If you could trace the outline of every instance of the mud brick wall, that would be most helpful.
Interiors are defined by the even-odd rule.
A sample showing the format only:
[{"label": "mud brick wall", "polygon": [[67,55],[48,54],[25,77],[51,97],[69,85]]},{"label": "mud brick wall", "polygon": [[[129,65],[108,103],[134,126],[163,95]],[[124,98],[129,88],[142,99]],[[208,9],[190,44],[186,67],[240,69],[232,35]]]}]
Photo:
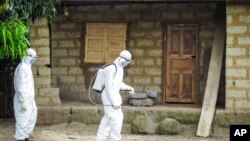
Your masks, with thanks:
[{"label": "mud brick wall", "polygon": [[59,96],[59,89],[57,88],[52,88],[51,85],[51,69],[47,66],[50,65],[50,47],[49,49],[50,42],[49,33],[48,22],[46,18],[42,18],[42,19],[35,21],[34,23],[30,21],[29,23],[30,27],[30,40],[31,48],[33,48],[37,53],[38,58],[37,59],[36,64],[32,67],[34,78],[35,87],[36,95],[36,100],[37,104],[41,106],[44,105],[48,106],[49,105],[60,105],[61,103]]},{"label": "mud brick wall", "polygon": [[228,3],[226,13],[227,11],[227,38],[226,45],[227,43],[226,54],[226,108],[233,110],[243,110],[250,109],[250,4],[239,4],[237,5],[232,3]]},{"label": "mud brick wall", "polygon": [[[76,100],[85,102],[89,101],[87,96],[88,86],[93,75],[89,71],[90,68],[100,66],[100,64],[88,64],[84,62],[84,48],[85,23],[94,22],[105,22],[109,23],[116,22],[121,22],[128,23],[127,40],[127,49],[131,51],[133,56],[133,63],[126,69],[125,76],[125,82],[133,86],[137,92],[145,92],[146,89],[154,89],[159,93],[158,101],[161,101],[163,78],[163,57],[164,41],[166,26],[168,22],[184,22],[195,23],[199,25],[198,34],[199,41],[198,44],[200,73],[198,77],[200,82],[197,83],[201,93],[204,91],[203,74],[203,58],[204,50],[211,47],[215,23],[214,17],[216,12],[217,7],[217,3],[162,3],[158,4],[133,4],[111,5],[96,5],[74,6],[68,6],[70,15],[68,18],[63,15],[63,7],[58,9],[58,14],[53,21],[51,29],[52,57],[51,56],[52,70],[52,84],[56,87],[60,88],[60,97],[64,100]],[[95,99],[100,101],[100,97],[96,96]],[[197,99],[201,99],[201,94],[199,94]]]}]

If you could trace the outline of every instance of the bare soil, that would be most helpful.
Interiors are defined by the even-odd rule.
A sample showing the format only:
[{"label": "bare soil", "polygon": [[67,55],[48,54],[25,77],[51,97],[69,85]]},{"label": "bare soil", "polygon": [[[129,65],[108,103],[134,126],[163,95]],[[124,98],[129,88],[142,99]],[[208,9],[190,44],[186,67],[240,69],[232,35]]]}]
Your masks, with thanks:
[{"label": "bare soil", "polygon": [[[87,125],[83,123],[75,122],[69,124],[68,123],[64,123],[52,125],[38,125],[36,126],[34,131],[31,136],[32,141],[95,141],[97,129],[98,129],[98,125]],[[229,138],[224,136],[216,136],[204,138],[203,137],[189,136],[185,136],[163,135],[139,135],[122,133],[122,141],[229,141]],[[0,119],[0,141],[14,141],[15,122],[14,119]]]}]

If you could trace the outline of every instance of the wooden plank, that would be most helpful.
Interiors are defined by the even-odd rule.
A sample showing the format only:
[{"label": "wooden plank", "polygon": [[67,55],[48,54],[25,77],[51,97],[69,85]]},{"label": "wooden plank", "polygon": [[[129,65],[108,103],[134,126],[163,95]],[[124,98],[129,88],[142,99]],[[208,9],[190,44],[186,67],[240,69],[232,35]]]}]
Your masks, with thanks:
[{"label": "wooden plank", "polygon": [[223,23],[219,22],[215,31],[212,46],[212,50],[209,67],[207,82],[205,90],[205,93],[203,102],[201,114],[197,131],[196,135],[199,136],[205,137],[209,136],[211,125],[213,118],[215,110],[216,103],[219,86],[223,57],[224,52],[225,40],[225,28],[223,25]]}]

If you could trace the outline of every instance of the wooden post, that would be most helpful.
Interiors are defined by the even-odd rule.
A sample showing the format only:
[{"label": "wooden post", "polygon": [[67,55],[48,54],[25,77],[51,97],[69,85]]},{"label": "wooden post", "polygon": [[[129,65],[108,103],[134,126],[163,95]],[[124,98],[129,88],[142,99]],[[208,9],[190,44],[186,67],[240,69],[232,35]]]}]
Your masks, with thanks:
[{"label": "wooden post", "polygon": [[213,118],[214,115],[217,98],[221,73],[222,64],[224,51],[225,41],[225,28],[221,22],[220,23],[219,21],[216,29],[214,33],[214,37],[212,45],[212,51],[211,56],[208,73],[207,82],[205,90],[205,93],[203,102],[201,114],[197,131],[196,135],[199,136],[205,137],[209,136],[211,125]]}]

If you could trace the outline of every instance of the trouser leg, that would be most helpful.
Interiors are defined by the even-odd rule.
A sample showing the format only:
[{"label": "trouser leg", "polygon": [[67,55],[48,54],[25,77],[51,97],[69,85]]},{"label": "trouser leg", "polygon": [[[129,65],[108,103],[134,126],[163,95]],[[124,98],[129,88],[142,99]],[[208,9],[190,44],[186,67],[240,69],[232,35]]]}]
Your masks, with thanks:
[{"label": "trouser leg", "polygon": [[14,106],[15,118],[16,122],[15,127],[15,139],[18,140],[24,140],[27,135],[27,128],[26,128],[28,121],[29,118],[28,113],[29,113],[28,109],[25,111],[24,112],[21,108],[21,104],[15,96],[14,99]]},{"label": "trouser leg", "polygon": [[108,137],[110,132],[110,128],[108,116],[104,115],[101,121],[98,129],[96,141],[105,141]]},{"label": "trouser leg", "polygon": [[115,113],[111,116],[110,123],[111,131],[110,133],[111,141],[120,141],[121,139],[121,133],[123,118],[123,114],[121,108],[119,109],[114,109],[113,113],[114,112]]},{"label": "trouser leg", "polygon": [[[37,117],[37,108],[35,102],[34,101],[32,102],[33,104],[31,111],[33,111],[29,114],[31,114],[29,120],[28,119],[27,130],[27,134],[30,135],[33,131],[36,123]],[[29,138],[29,136],[25,137],[28,138]]]}]

